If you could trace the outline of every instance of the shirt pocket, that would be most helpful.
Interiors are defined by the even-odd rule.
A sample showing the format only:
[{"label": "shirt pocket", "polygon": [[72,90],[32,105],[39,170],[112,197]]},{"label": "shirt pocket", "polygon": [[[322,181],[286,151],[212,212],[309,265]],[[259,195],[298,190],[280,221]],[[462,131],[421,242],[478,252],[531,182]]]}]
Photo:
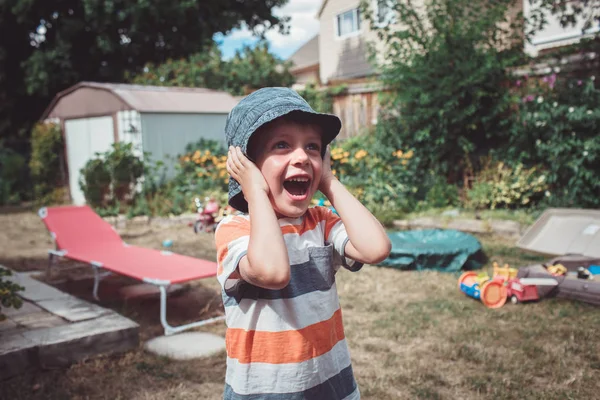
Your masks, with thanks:
[{"label": "shirt pocket", "polygon": [[334,254],[332,243],[324,246],[308,247],[308,262],[306,266],[309,272],[309,277],[313,290],[318,291],[326,291],[330,289],[335,281],[335,275],[333,265],[333,260]]}]

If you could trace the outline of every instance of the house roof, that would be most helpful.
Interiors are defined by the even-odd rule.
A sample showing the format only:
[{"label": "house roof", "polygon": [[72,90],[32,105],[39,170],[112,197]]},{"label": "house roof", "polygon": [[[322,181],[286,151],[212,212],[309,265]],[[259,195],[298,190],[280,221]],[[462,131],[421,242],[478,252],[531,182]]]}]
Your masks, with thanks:
[{"label": "house roof", "polygon": [[293,67],[291,69],[292,72],[303,69],[309,67],[314,66],[319,64],[319,35],[317,34],[311,39],[303,45],[294,53],[290,56],[289,60],[293,63]]},{"label": "house roof", "polygon": [[317,17],[320,17],[327,3],[327,0],[322,0],[322,2],[317,14]]},{"label": "house roof", "polygon": [[[142,113],[228,113],[237,103],[234,97],[225,92],[202,88],[167,87],[93,82],[80,82],[56,95],[43,114],[42,119],[51,118],[67,118],[84,117],[94,115],[105,115],[124,110],[135,110]],[[98,107],[94,106],[93,102],[103,102]]]}]

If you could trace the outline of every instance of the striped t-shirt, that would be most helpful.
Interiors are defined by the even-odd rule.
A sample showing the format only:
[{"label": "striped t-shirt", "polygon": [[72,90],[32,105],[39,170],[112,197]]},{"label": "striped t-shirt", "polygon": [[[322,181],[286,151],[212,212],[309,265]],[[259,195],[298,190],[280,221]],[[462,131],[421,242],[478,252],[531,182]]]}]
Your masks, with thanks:
[{"label": "striped t-shirt", "polygon": [[295,219],[280,219],[279,222],[288,251],[291,273],[290,283],[280,291],[257,287],[240,279],[228,278],[236,270],[241,258],[247,253],[250,231],[249,215],[229,216],[220,223],[216,232],[218,267],[217,275],[221,286],[228,330],[226,334],[227,368],[224,400],[251,399],[294,399],[353,400],[361,398],[353,374],[349,352],[344,333],[341,311],[335,283],[335,274],[341,265],[352,271],[358,271],[363,265],[356,262],[352,264],[343,256],[348,237],[342,220],[325,207],[309,208],[303,217]]}]

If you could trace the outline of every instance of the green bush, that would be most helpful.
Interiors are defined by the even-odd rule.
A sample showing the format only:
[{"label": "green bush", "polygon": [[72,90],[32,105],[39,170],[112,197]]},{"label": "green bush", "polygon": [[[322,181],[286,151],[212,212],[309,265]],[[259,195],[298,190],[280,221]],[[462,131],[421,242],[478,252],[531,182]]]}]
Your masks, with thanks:
[{"label": "green bush", "polygon": [[0,141],[0,205],[14,205],[20,203],[25,195],[24,191],[25,183],[27,180],[26,169],[26,161],[24,157],[11,149],[3,147]]},{"label": "green bush", "polygon": [[24,290],[24,288],[5,279],[3,277],[11,276],[12,272],[4,268],[0,267],[0,322],[6,318],[2,313],[2,308],[7,308],[12,307],[17,309],[22,306],[22,302],[21,298],[16,294],[20,291]]},{"label": "green bush", "polygon": [[[505,84],[508,78],[506,67],[514,64],[522,52],[522,43],[513,35],[520,31],[508,23],[509,10],[517,1],[507,0],[491,2],[464,0],[432,0],[424,3],[422,10],[415,10],[409,2],[388,2],[397,17],[397,24],[381,26],[377,23],[375,30],[386,45],[384,61],[380,63],[382,83],[391,91],[382,101],[383,114],[379,118],[381,124],[387,124],[390,131],[395,131],[401,143],[397,148],[414,148],[419,155],[418,161],[421,171],[432,170],[453,182],[461,181],[471,165],[475,167],[479,158],[500,145],[506,138],[511,127],[510,109],[514,99]],[[367,16],[372,19],[371,13],[367,12]]]},{"label": "green bush", "polygon": [[467,195],[467,206],[477,209],[515,208],[532,206],[543,197],[547,189],[546,176],[535,168],[525,169],[521,163],[512,168],[502,162],[498,162],[488,159],[484,164],[484,168],[480,171]]},{"label": "green bush", "polygon": [[335,96],[342,94],[347,90],[347,85],[342,85],[331,87],[318,87],[314,84],[309,84],[303,89],[298,91],[299,95],[303,97],[311,106],[315,110],[318,112],[327,113],[333,113],[333,100]]},{"label": "green bush", "polygon": [[131,203],[135,195],[136,186],[143,174],[145,165],[142,159],[133,154],[132,143],[114,143],[111,150],[103,153],[97,153],[95,158],[89,160],[81,171],[80,186],[88,203],[92,206],[98,208],[114,208],[115,204],[124,204]]},{"label": "green bush", "polygon": [[49,123],[37,123],[33,128],[31,134],[31,155],[29,163],[30,174],[33,185],[33,189],[34,197],[39,204],[54,204],[56,201],[61,202],[65,200],[60,198],[60,194],[65,192],[60,187],[64,185],[64,177],[62,161],[64,145],[59,124]]},{"label": "green bush", "polygon": [[600,169],[600,90],[595,86],[595,78],[562,78],[554,74],[546,77],[539,83],[530,84],[526,78],[521,78],[517,84],[523,88],[519,114],[519,123],[515,125],[510,141],[505,151],[505,158],[510,161],[522,163],[527,166],[544,165],[546,173],[550,197],[546,198],[546,203],[553,206],[595,208],[600,207],[600,180],[597,175]]}]

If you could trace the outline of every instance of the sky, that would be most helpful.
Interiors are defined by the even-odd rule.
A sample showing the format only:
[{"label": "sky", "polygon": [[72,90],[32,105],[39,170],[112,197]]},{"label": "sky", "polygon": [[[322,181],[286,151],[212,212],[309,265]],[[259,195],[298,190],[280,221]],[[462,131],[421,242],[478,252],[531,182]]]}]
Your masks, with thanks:
[{"label": "sky", "polygon": [[[289,35],[283,35],[275,31],[270,31],[265,35],[270,44],[271,52],[284,59],[286,59],[296,51],[300,47],[318,33],[319,29],[319,23],[316,17],[318,11],[321,4],[322,0],[289,0],[287,4],[281,8],[274,9],[275,16],[287,16],[291,17],[289,24]],[[222,42],[220,46],[223,53],[224,58],[229,59],[234,55],[236,49],[240,49],[246,44],[250,45],[255,44],[257,40],[247,28],[231,31],[226,37],[221,34],[215,36],[216,42]]]}]

